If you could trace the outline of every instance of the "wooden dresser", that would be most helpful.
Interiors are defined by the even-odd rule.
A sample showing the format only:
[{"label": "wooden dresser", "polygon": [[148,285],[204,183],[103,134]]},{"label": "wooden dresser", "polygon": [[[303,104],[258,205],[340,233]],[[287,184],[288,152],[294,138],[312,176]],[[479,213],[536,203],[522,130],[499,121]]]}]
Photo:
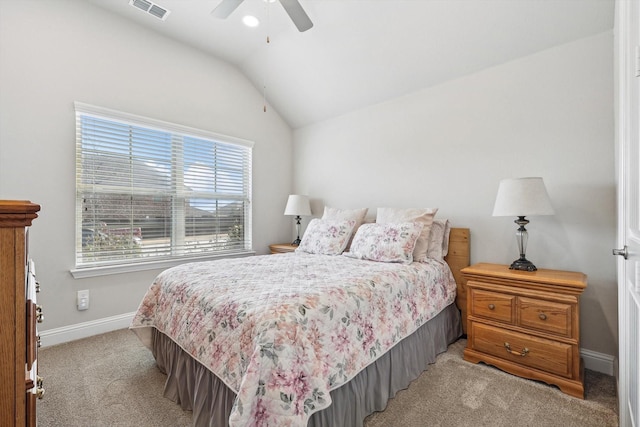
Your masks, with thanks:
[{"label": "wooden dresser", "polygon": [[0,426],[35,426],[36,420],[35,399],[44,393],[41,382],[37,374],[37,352],[38,340],[35,323],[42,320],[42,311],[36,304],[37,285],[33,265],[28,256],[28,228],[37,216],[40,206],[27,201],[12,201],[0,200]]},{"label": "wooden dresser", "polygon": [[511,270],[506,265],[490,264],[477,264],[461,270],[467,280],[467,306],[468,310],[467,331],[467,347],[464,351],[464,359],[474,363],[485,362],[515,375],[557,385],[564,393],[584,399],[584,379],[580,353],[579,316],[579,298],[587,284],[587,277],[583,273],[540,269],[534,272]]}]

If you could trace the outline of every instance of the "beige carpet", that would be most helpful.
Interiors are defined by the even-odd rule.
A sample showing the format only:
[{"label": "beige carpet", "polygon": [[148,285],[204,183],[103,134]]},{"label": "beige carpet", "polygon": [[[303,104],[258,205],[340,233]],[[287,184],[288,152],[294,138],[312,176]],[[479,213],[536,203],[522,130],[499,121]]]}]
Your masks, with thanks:
[{"label": "beige carpet", "polygon": [[[596,427],[617,426],[617,400],[615,394],[615,379],[589,370],[586,376],[586,399],[582,400],[566,396],[556,388],[548,385],[515,377],[483,364],[476,365],[463,361],[461,355],[466,342],[462,339],[456,343],[405,390],[398,393],[384,412],[372,414],[365,420],[365,427],[481,426],[557,426]],[[166,377],[157,370],[151,354],[129,330],[121,330],[69,343],[42,349],[39,354],[40,371],[46,391],[44,399],[38,402],[39,427],[56,426],[72,427],[133,426],[140,427],[191,426],[190,412],[183,412],[178,405],[162,397],[162,389]]]}]

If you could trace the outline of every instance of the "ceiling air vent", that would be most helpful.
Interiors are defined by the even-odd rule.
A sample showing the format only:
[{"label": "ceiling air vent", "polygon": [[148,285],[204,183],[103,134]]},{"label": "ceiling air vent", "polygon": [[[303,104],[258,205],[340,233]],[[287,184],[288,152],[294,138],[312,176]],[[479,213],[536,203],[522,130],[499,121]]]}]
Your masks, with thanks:
[{"label": "ceiling air vent", "polygon": [[146,0],[130,0],[129,4],[162,20],[165,20],[170,12],[166,9],[156,4]]}]

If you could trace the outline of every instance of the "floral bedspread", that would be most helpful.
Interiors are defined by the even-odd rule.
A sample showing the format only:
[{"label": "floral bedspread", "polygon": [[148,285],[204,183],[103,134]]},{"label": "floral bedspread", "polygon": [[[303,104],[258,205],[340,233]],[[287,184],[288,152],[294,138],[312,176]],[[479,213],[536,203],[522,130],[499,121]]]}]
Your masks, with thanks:
[{"label": "floral bedspread", "polygon": [[288,253],[186,264],[166,270],[157,277],[145,296],[131,324],[131,328],[154,327],[168,336],[221,379],[238,395],[229,420],[230,426],[306,426],[309,415],[331,405],[330,391],[347,382],[363,369],[455,300],[455,283],[448,266],[438,262],[399,264],[358,260],[347,257]]}]

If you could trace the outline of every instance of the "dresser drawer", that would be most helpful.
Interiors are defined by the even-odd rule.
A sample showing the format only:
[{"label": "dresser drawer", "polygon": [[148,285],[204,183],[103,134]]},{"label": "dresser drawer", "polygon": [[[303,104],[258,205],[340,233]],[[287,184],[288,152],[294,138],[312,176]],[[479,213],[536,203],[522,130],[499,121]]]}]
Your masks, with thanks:
[{"label": "dresser drawer", "polygon": [[565,304],[523,297],[519,297],[518,305],[519,309],[519,324],[521,326],[551,333],[567,337],[572,337],[571,323],[572,315],[572,306],[569,304]]},{"label": "dresser drawer", "polygon": [[503,294],[482,290],[471,288],[471,315],[477,316],[510,324],[514,322],[515,304],[515,296]]},{"label": "dresser drawer", "polygon": [[471,349],[525,366],[537,369],[560,376],[570,378],[572,374],[573,347],[571,345],[524,334],[474,322],[471,323]]}]

